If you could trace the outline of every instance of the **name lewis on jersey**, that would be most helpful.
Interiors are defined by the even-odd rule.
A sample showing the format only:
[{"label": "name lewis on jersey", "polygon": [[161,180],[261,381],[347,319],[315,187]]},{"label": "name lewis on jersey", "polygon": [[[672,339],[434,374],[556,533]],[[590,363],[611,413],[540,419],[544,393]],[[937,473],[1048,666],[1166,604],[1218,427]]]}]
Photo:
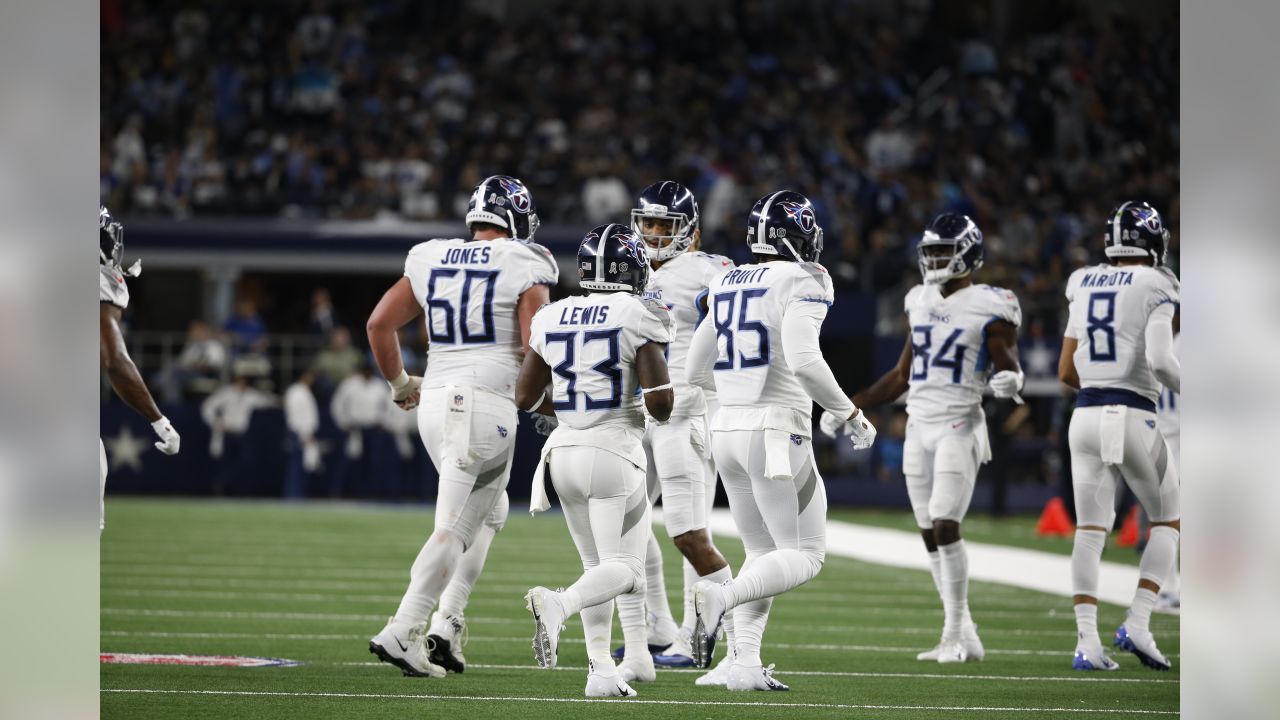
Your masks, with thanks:
[{"label": "name lewis on jersey", "polygon": [[1085,274],[1081,280],[1080,288],[1103,287],[1112,287],[1126,285],[1132,285],[1133,281],[1133,272],[1125,271],[1110,271],[1112,272],[1092,273]]},{"label": "name lewis on jersey", "polygon": [[602,305],[600,306],[578,307],[567,307],[561,309],[560,325],[574,325],[601,324],[607,321],[608,311],[608,306]]}]

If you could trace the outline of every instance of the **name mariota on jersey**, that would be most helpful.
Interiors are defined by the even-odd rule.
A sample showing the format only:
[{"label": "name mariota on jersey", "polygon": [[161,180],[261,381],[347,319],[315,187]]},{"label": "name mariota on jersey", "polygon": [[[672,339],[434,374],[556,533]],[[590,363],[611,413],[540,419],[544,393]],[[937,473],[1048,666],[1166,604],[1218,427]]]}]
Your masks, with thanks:
[{"label": "name mariota on jersey", "polygon": [[1130,271],[1111,270],[1099,273],[1086,273],[1080,280],[1080,288],[1111,287],[1129,285],[1133,285],[1134,273]]}]

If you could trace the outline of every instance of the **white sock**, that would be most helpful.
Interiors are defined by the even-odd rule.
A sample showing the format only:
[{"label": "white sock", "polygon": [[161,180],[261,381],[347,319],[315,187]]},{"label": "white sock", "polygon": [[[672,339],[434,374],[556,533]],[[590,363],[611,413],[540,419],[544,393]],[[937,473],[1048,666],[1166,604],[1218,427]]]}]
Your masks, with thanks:
[{"label": "white sock", "polygon": [[441,594],[451,578],[463,552],[462,543],[451,533],[434,533],[424,545],[411,568],[411,581],[395,615],[397,621],[415,625],[423,622],[429,617]]},{"label": "white sock", "polygon": [[645,591],[637,588],[616,598],[619,620],[623,634],[626,655],[633,657],[642,657],[649,653],[645,611]]},{"label": "white sock", "polygon": [[772,597],[804,584],[815,576],[821,568],[821,561],[816,555],[793,549],[778,549],[762,555],[749,564],[744,564],[744,568],[732,582],[725,586],[725,598],[729,609],[742,603]]},{"label": "white sock", "polygon": [[687,558],[682,560],[683,580],[683,618],[680,628],[692,633],[695,623],[695,613],[693,607],[693,586],[701,579]]},{"label": "white sock", "polygon": [[935,586],[940,598],[942,597],[941,561],[941,557],[938,550],[928,551],[928,553],[931,573]]},{"label": "white sock", "polygon": [[[735,663],[751,666],[763,665],[760,655],[763,634],[772,604],[772,598],[765,598],[740,604],[725,615],[726,622],[732,615],[735,633],[729,650],[735,654]],[[748,557],[740,569],[739,576],[747,572],[760,557]]]},{"label": "white sock", "polygon": [[1074,605],[1078,634],[1078,645],[1100,646],[1100,641],[1097,629],[1097,605],[1090,603],[1079,603]]},{"label": "white sock", "polygon": [[588,658],[598,665],[606,663],[611,666],[613,662],[610,654],[611,634],[613,621],[614,601],[608,601],[581,610],[581,619],[583,626]]},{"label": "white sock", "polygon": [[[726,641],[729,647],[733,647],[735,642],[735,617],[733,612],[726,612],[723,619],[722,624],[725,634]],[[706,580],[715,583],[721,583],[733,580],[731,568],[727,565],[723,568],[696,579],[699,580]],[[692,632],[692,626],[688,629]]]},{"label": "white sock", "polygon": [[632,589],[635,581],[631,570],[625,563],[614,561],[605,561],[589,569],[571,586],[560,593],[567,616],[571,616],[585,608],[602,604]]},{"label": "white sock", "polygon": [[646,581],[645,602],[648,612],[654,613],[659,621],[665,619],[674,622],[666,592],[663,564],[662,550],[654,533],[650,529],[649,540],[646,555]]},{"label": "white sock", "polygon": [[969,618],[967,599],[968,583],[968,561],[963,539],[950,544],[939,546],[941,566],[940,574],[944,612],[944,637],[958,639]]},{"label": "white sock", "polygon": [[[1162,586],[1176,559],[1179,531],[1169,526],[1159,525],[1151,528],[1150,535],[1139,566],[1139,578],[1155,583],[1158,587]],[[1128,613],[1125,625],[1131,629],[1145,631],[1149,630],[1149,620],[1157,598],[1157,592],[1138,587]]]},{"label": "white sock", "polygon": [[442,614],[448,616],[463,616],[471,593],[483,569],[489,549],[497,532],[493,527],[486,525],[480,528],[473,543],[462,555],[453,576],[440,597],[439,609]]}]

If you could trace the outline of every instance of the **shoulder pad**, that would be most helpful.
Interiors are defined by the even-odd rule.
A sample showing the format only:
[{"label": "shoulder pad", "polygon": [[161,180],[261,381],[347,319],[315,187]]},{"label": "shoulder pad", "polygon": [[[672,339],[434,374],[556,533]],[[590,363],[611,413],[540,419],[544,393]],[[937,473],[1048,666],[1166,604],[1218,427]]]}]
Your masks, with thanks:
[{"label": "shoulder pad", "polygon": [[1155,268],[1158,274],[1169,282],[1175,291],[1180,291],[1180,280],[1171,268],[1162,265]]},{"label": "shoulder pad", "polygon": [[904,311],[909,311],[913,305],[917,304],[921,300],[926,287],[922,284],[918,284],[909,289],[904,299]]},{"label": "shoulder pad", "polygon": [[559,271],[559,267],[553,255],[549,249],[542,245],[534,243],[516,243],[525,248],[538,260],[545,264],[546,268],[552,275],[558,281]]},{"label": "shoulder pad", "polygon": [[674,322],[666,305],[654,298],[640,298],[640,301],[646,310],[662,322],[664,326],[670,329]]}]

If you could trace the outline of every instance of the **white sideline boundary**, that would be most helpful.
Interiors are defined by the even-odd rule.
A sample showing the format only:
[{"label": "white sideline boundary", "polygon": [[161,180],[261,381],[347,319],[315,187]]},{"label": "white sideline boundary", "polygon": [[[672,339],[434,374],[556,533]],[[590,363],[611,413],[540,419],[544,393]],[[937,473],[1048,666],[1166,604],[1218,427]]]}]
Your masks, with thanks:
[{"label": "white sideline boundary", "polygon": [[821,709],[941,711],[968,712],[1012,712],[1159,715],[1178,715],[1179,711],[1103,708],[1065,708],[990,706],[947,706],[827,703],[723,701],[695,700],[655,700],[639,698],[559,698],[528,696],[479,696],[427,694],[255,691],[131,688],[101,688],[102,693],[252,697],[320,698],[417,700],[489,702],[544,702],[551,703],[590,704],[622,702],[630,705],[719,706],[759,708],[763,707]]},{"label": "white sideline boundary", "polygon": [[[1067,597],[1072,597],[1070,556],[1034,550],[965,540],[968,555],[970,579],[1001,584]],[[833,555],[881,565],[928,571],[928,561],[919,533],[827,520],[827,552]],[[1138,567],[1104,561],[1100,565],[1098,597],[1101,601],[1126,606],[1131,603],[1139,578]],[[713,536],[740,537],[728,509],[714,509],[708,520]],[[662,522],[661,509],[654,508],[655,520]]]}]

